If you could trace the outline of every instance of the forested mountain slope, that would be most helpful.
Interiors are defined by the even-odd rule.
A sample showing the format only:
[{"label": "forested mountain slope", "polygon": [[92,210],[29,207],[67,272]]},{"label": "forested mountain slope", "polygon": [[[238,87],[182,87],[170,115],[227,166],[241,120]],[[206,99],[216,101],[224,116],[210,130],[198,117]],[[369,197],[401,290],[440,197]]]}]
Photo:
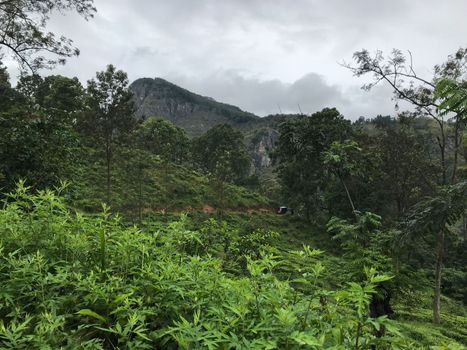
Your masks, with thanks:
[{"label": "forested mountain slope", "polygon": [[143,78],[135,81],[130,85],[130,89],[135,95],[134,100],[137,108],[136,115],[140,117],[149,117],[153,116],[162,117],[185,129],[189,135],[194,136],[200,135],[215,125],[223,123],[227,123],[233,126],[239,126],[256,121],[259,117],[251,113],[245,112],[234,106],[218,102],[211,98],[198,95],[160,78]]}]

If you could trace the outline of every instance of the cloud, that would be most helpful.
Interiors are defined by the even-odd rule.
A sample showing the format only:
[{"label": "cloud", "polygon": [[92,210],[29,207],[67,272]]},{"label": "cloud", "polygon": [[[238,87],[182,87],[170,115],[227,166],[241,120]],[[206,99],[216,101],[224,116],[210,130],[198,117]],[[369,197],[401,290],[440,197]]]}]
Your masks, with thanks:
[{"label": "cloud", "polygon": [[197,93],[212,97],[219,101],[237,105],[241,108],[261,116],[279,113],[302,113],[310,114],[327,107],[335,107],[348,118],[354,120],[361,116],[371,117],[380,114],[394,114],[394,103],[391,99],[392,94],[389,88],[382,86],[376,86],[371,92],[364,92],[357,85],[344,89],[336,85],[329,84],[323,76],[316,73],[309,73],[291,83],[285,83],[279,80],[263,80],[257,77],[245,77],[244,73],[230,70],[231,71],[219,71],[214,74],[201,78],[195,78],[177,74],[164,76],[164,78]]},{"label": "cloud", "polygon": [[[79,77],[83,83],[111,63],[128,72],[130,79],[160,76],[205,95],[240,106],[259,114],[276,113],[280,104],[282,111],[296,112],[299,104],[303,111],[311,112],[325,105],[334,105],[341,108],[344,114],[352,116],[372,114],[379,109],[384,113],[393,112],[390,94],[382,86],[369,93],[359,90],[360,81],[337,63],[351,60],[352,53],[363,48],[388,52],[393,48],[412,51],[418,73],[430,79],[433,65],[443,62],[449,54],[466,45],[467,22],[464,18],[467,8],[467,0],[409,0],[376,1],[362,0],[293,0],[194,0],[94,0],[98,11],[95,18],[87,22],[77,15],[53,16],[50,25],[52,31],[71,37],[81,50],[81,57],[70,59],[66,66],[57,68],[53,73]],[[15,65],[9,64],[13,76]]]}]

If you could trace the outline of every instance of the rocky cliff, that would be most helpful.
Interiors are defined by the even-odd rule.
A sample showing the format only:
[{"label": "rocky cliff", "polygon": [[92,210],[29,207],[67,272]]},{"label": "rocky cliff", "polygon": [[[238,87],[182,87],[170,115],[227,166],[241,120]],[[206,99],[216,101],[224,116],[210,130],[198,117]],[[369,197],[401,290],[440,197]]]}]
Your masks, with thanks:
[{"label": "rocky cliff", "polygon": [[210,128],[218,124],[227,123],[237,127],[253,122],[260,118],[251,113],[245,112],[234,106],[218,102],[211,98],[198,95],[160,78],[151,79],[149,78],[137,79],[130,87],[135,96],[135,101],[137,108],[137,116],[143,117],[158,116],[167,119],[175,124],[184,128],[190,136],[199,136]]}]

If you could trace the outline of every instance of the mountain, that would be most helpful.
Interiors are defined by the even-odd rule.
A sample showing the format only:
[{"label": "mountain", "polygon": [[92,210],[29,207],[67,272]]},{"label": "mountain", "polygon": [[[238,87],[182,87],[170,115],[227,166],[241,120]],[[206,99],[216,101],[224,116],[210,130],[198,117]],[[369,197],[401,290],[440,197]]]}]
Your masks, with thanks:
[{"label": "mountain", "polygon": [[215,125],[223,123],[227,123],[244,132],[246,145],[251,156],[254,172],[261,172],[271,166],[271,160],[269,155],[279,135],[278,130],[278,125],[285,120],[296,117],[296,115],[274,115],[262,118],[234,106],[216,101],[212,98],[199,95],[160,78],[142,78],[133,82],[129,87],[135,95],[134,99],[137,109],[136,115],[141,118],[154,116],[164,118],[185,129],[189,136],[194,137],[199,136]]},{"label": "mountain", "polygon": [[239,108],[228,104],[218,102],[209,97],[198,95],[160,78],[142,78],[133,82],[130,87],[135,96],[135,101],[137,108],[137,116],[142,117],[158,116],[164,118],[181,127],[183,127],[190,136],[198,136],[202,134],[210,128],[218,124],[227,123],[235,127],[240,127],[244,124],[253,122],[261,118],[253,114],[243,111]]}]

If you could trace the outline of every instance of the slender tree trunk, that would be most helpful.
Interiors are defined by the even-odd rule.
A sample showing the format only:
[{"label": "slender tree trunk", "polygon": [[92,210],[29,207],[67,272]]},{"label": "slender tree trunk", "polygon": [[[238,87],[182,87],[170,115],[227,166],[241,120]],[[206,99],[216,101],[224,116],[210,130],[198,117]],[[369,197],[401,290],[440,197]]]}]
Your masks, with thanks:
[{"label": "slender tree trunk", "polygon": [[439,324],[441,319],[441,313],[440,302],[441,292],[442,270],[444,254],[444,245],[445,233],[443,229],[438,233],[437,240],[437,255],[436,259],[435,280],[435,284],[433,306],[433,321],[435,324]]},{"label": "slender tree trunk", "polygon": [[163,160],[164,164],[164,177],[165,189],[166,193],[164,206],[164,208],[165,206],[164,215],[167,219],[167,215],[169,204],[169,193],[170,189],[168,181],[168,162],[167,160]]},{"label": "slender tree trunk", "polygon": [[398,217],[400,217],[402,212],[402,206],[401,202],[402,202],[401,196],[399,196],[396,200],[397,207],[397,211]]},{"label": "slender tree trunk", "polygon": [[111,167],[112,155],[112,151],[110,143],[110,140],[106,140],[106,200],[106,204],[110,206],[111,204]]},{"label": "slender tree trunk", "polygon": [[444,126],[444,121],[441,121],[440,123],[441,139],[438,138],[438,141],[440,149],[441,164],[442,170],[442,185],[446,185],[447,184],[447,180],[446,157],[446,140]]},{"label": "slender tree trunk", "polygon": [[462,235],[465,241],[466,239],[467,241],[467,213],[465,212],[464,212],[462,220],[463,221],[462,230]]},{"label": "slender tree trunk", "polygon": [[225,202],[224,204],[225,198],[225,184],[224,180],[220,179],[218,181],[219,191],[219,195],[220,203],[219,201],[220,207],[218,213],[218,217],[220,221],[221,219],[222,221],[224,212],[225,206]]},{"label": "slender tree trunk", "polygon": [[350,193],[346,184],[342,177],[343,176],[338,175],[340,181],[344,188],[350,205],[352,209],[352,213],[356,215],[356,211],[353,200],[352,199]]},{"label": "slender tree trunk", "polygon": [[307,198],[305,200],[305,216],[307,221],[310,222],[311,220],[311,208],[312,204],[311,203],[311,199],[310,201],[307,195]]},{"label": "slender tree trunk", "polygon": [[456,118],[454,134],[454,153],[453,170],[451,179],[451,183],[455,183],[456,178],[457,174],[458,158],[460,142],[460,136],[461,124],[459,116],[456,117]]},{"label": "slender tree trunk", "polygon": [[[434,295],[433,304],[433,321],[435,324],[439,324],[441,320],[441,288],[442,272],[442,268],[444,253],[444,238],[445,234],[443,229],[437,234],[437,239],[435,277]],[[441,120],[440,125],[441,137],[441,141],[438,137],[438,144],[439,142],[441,160],[442,172],[442,185],[447,185],[448,183],[447,177],[446,158],[446,140],[444,126],[444,122],[445,121]]]},{"label": "slender tree trunk", "polygon": [[142,186],[143,184],[143,170],[141,162],[141,159],[139,159],[139,172],[138,183],[139,187],[138,189],[139,193],[138,197],[138,207],[139,221],[142,222],[143,210]]}]

